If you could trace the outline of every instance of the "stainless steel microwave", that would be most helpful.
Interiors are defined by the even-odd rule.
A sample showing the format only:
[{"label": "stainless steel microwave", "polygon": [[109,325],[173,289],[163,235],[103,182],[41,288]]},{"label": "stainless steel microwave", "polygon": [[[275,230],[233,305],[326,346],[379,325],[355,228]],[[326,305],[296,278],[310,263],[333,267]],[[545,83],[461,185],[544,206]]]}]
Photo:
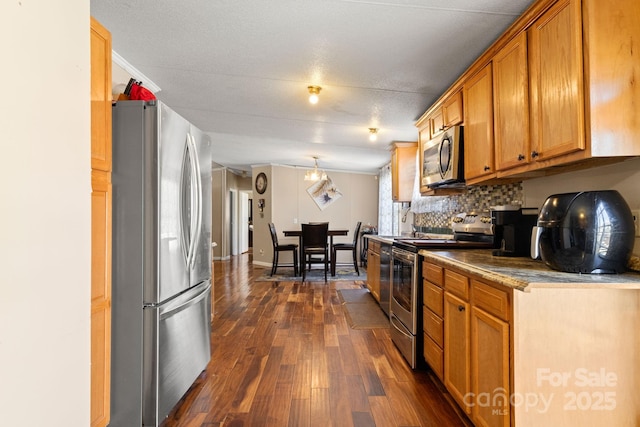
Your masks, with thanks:
[{"label": "stainless steel microwave", "polygon": [[443,185],[464,182],[463,161],[463,126],[454,126],[428,141],[420,145],[422,162],[421,187],[427,186],[433,188]]}]

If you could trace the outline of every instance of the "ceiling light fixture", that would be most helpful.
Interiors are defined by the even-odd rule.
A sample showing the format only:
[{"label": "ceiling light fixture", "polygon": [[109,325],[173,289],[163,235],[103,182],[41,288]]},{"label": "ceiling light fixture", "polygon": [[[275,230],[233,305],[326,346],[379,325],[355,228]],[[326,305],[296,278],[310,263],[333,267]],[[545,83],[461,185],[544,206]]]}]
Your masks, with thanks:
[{"label": "ceiling light fixture", "polygon": [[369,136],[369,140],[373,142],[377,140],[377,136],[378,130],[377,128],[369,128],[370,135]]},{"label": "ceiling light fixture", "polygon": [[318,96],[322,87],[318,86],[312,85],[313,86],[308,86],[308,90],[310,95],[309,98],[309,102],[312,104],[317,104],[319,98]]},{"label": "ceiling light fixture", "polygon": [[304,181],[312,181],[314,182],[319,180],[323,181],[327,180],[327,175],[325,171],[323,170],[319,170],[318,167],[318,162],[317,164],[318,156],[313,156],[315,163],[314,169],[310,170],[307,170],[304,177]]}]

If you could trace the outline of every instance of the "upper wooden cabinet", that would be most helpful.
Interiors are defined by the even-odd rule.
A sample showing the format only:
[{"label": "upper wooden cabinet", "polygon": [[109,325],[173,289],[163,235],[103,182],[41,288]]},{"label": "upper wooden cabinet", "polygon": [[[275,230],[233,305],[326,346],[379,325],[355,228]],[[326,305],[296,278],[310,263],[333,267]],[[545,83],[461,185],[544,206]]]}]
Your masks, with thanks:
[{"label": "upper wooden cabinet", "polygon": [[438,135],[447,129],[463,122],[463,108],[462,95],[461,91],[457,91],[442,101],[434,108],[432,108],[430,113],[419,120],[417,125],[420,129],[421,134],[426,129],[425,137],[430,139]]},{"label": "upper wooden cabinet", "polygon": [[[444,104],[463,87],[465,139],[465,177],[469,185],[504,182],[564,171],[593,166],[640,155],[640,123],[637,106],[640,90],[636,76],[640,75],[640,58],[632,43],[640,38],[640,26],[637,21],[640,11],[640,2],[633,0],[610,1],[602,0],[538,0],[492,45],[471,66],[416,123],[422,139],[426,137],[425,128],[429,128],[429,137],[447,122]],[[494,122],[480,132],[479,125],[490,116]],[[487,107],[489,81],[491,79],[491,107]],[[490,78],[486,73],[491,66]]]},{"label": "upper wooden cabinet", "polygon": [[527,51],[527,40],[526,35],[524,31],[499,51],[492,61],[493,75],[494,131],[496,170],[500,171],[525,164],[530,160],[529,103],[529,93]]},{"label": "upper wooden cabinet", "polygon": [[428,120],[429,122],[430,137],[432,138],[443,132],[445,127],[444,122],[445,124],[444,117],[444,112],[442,107],[436,109],[432,115],[430,115]]},{"label": "upper wooden cabinet", "polygon": [[534,23],[528,31],[530,51],[530,69],[529,74],[531,98],[531,158],[535,160],[543,160],[585,149],[584,126],[584,98],[583,85],[581,11],[579,0],[564,0],[555,4]]},{"label": "upper wooden cabinet", "polygon": [[394,142],[392,145],[391,167],[392,175],[392,199],[396,202],[411,202],[416,174],[416,168],[417,142]]},{"label": "upper wooden cabinet", "polygon": [[640,85],[638,81],[640,74],[640,53],[637,44],[640,39],[640,2],[636,0],[605,1],[599,0],[583,0],[583,15],[587,21],[582,30],[585,44],[588,48],[588,54],[584,54],[584,64],[588,78],[586,82],[587,94],[586,106],[588,129],[587,135],[592,156],[640,156],[640,124],[639,115]]},{"label": "upper wooden cabinet", "polygon": [[482,180],[495,177],[493,129],[493,104],[491,64],[489,64],[465,83],[464,88],[465,105],[464,110],[464,156],[465,178],[468,184],[472,184],[477,180]]},{"label": "upper wooden cabinet", "polygon": [[111,55],[111,34],[95,20],[91,17],[91,35],[90,39],[91,53],[91,124],[92,128],[91,151],[91,169],[106,171],[111,171],[111,135],[112,131],[111,124],[112,94],[111,90],[112,82]]},{"label": "upper wooden cabinet", "polygon": [[462,95],[460,91],[458,91],[443,102],[442,110],[443,112],[443,119],[444,121],[442,130],[445,130],[455,125],[461,124],[463,121],[463,106]]}]

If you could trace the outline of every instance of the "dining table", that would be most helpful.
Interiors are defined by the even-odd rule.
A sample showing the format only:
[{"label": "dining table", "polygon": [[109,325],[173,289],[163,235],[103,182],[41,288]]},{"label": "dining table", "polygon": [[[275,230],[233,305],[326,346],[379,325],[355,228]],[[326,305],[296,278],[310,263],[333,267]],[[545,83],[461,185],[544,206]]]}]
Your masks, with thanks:
[{"label": "dining table", "polygon": [[[302,244],[302,232],[301,228],[296,230],[284,230],[283,232],[284,236],[289,237],[298,237],[299,241],[299,258],[301,261],[304,260]],[[349,232],[349,229],[328,229],[328,235],[330,240],[329,253],[331,253],[331,249],[333,245],[333,236],[347,236]]]}]

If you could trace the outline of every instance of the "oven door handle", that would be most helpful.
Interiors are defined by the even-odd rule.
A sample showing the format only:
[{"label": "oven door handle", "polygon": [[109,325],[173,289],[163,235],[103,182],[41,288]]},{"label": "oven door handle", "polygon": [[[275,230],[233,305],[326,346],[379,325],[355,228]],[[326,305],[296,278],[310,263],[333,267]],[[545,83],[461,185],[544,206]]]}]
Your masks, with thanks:
[{"label": "oven door handle", "polygon": [[392,248],[392,254],[393,258],[404,262],[413,265],[416,261],[416,254],[410,252],[406,252],[398,250],[394,248],[393,250]]},{"label": "oven door handle", "polygon": [[406,328],[396,317],[392,315],[390,318],[390,323],[393,328],[406,337],[410,339],[414,336],[410,334]]}]

